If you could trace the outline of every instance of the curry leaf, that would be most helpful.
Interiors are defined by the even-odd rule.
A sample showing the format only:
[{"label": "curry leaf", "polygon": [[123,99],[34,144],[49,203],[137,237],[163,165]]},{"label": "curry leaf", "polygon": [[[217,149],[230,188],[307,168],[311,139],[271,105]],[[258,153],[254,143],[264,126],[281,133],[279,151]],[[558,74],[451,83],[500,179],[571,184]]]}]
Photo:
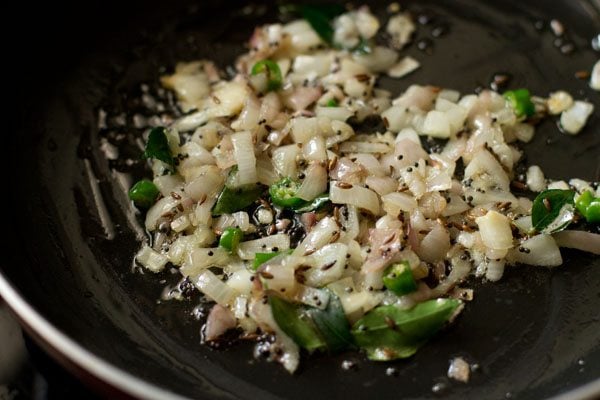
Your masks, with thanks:
[{"label": "curry leaf", "polygon": [[534,199],[532,210],[532,224],[534,229],[539,232],[546,233],[550,233],[557,232],[566,228],[572,222],[574,215],[574,198],[575,192],[571,190],[550,189],[542,192]]},{"label": "curry leaf", "polygon": [[331,291],[323,289],[329,291],[329,301],[327,307],[322,310],[313,308],[308,311],[309,315],[321,334],[327,345],[328,350],[334,352],[342,350],[347,348],[353,346],[353,338],[350,332],[350,326],[339,298]]},{"label": "curry leaf", "polygon": [[226,213],[229,214],[239,211],[253,204],[258,199],[259,199],[263,192],[263,186],[256,184],[251,184],[236,188],[232,188],[226,185],[221,192],[212,210],[213,216],[218,216]]},{"label": "curry leaf", "polygon": [[353,325],[352,334],[356,343],[367,352],[367,356],[372,360],[381,361],[410,357],[452,317],[459,309],[462,304],[461,300],[451,299],[434,299],[419,304],[408,310],[401,309],[394,305],[376,307]]},{"label": "curry leaf", "polygon": [[325,343],[318,334],[314,325],[306,313],[304,313],[302,307],[286,301],[276,296],[270,296],[269,300],[273,316],[278,326],[299,346],[310,351],[325,348]]},{"label": "curry leaf", "polygon": [[172,167],[174,166],[174,160],[169,145],[166,134],[166,129],[163,127],[156,127],[150,131],[150,132],[143,156],[146,158],[153,158],[164,162]]},{"label": "curry leaf", "polygon": [[300,7],[300,12],[302,16],[311,26],[320,37],[331,46],[333,43],[334,30],[332,24],[332,19],[344,12],[344,8],[342,6],[335,4],[328,5],[305,5]]}]

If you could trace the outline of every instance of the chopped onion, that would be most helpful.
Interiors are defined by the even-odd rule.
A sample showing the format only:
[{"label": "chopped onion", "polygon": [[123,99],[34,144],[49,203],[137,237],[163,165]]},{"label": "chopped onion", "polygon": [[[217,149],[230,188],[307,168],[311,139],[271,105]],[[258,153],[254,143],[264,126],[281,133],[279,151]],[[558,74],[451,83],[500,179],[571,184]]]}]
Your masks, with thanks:
[{"label": "chopped onion", "polygon": [[573,104],[573,100],[572,96],[568,93],[564,91],[556,91],[558,92],[551,93],[549,98],[547,102],[547,107],[550,114],[557,115],[570,108]]},{"label": "chopped onion", "polygon": [[305,272],[306,284],[315,287],[321,287],[337,280],[342,276],[346,264],[347,246],[340,243],[333,243],[325,246],[305,258],[305,263],[313,267]]},{"label": "chopped onion", "polygon": [[302,149],[305,161],[315,161],[319,162],[327,160],[327,149],[325,145],[325,139],[321,136],[314,136],[304,145]]},{"label": "chopped onion", "polygon": [[412,35],[416,28],[411,17],[408,13],[402,13],[392,16],[389,20],[386,29],[387,33],[392,37],[392,45],[399,50],[409,43]]},{"label": "chopped onion", "polygon": [[558,246],[576,249],[598,255],[600,255],[600,235],[591,232],[567,230],[553,234],[553,236]]},{"label": "chopped onion", "polygon": [[439,224],[436,224],[432,230],[423,238],[418,249],[414,249],[422,260],[432,263],[443,259],[450,248],[450,237],[447,230]]},{"label": "chopped onion", "polygon": [[162,196],[167,197],[173,192],[181,194],[181,190],[184,183],[182,178],[178,176],[169,174],[160,176],[154,178],[153,182],[159,190]]},{"label": "chopped onion", "polygon": [[302,19],[293,21],[283,27],[282,32],[290,36],[291,45],[294,50],[299,53],[305,53],[311,48],[319,46],[322,42],[320,38],[307,21]]},{"label": "chopped onion", "polygon": [[570,108],[562,112],[560,120],[561,126],[565,132],[575,135],[580,132],[585,125],[587,120],[594,110],[594,106],[592,103],[581,101],[575,101]]},{"label": "chopped onion", "polygon": [[302,241],[296,248],[293,253],[294,256],[303,256],[308,252],[312,252],[322,247],[333,240],[339,233],[339,226],[332,217],[325,217],[318,222],[310,231]]},{"label": "chopped onion", "polygon": [[412,195],[405,193],[394,192],[382,196],[383,208],[386,212],[396,218],[403,212],[411,212],[417,208],[417,202]]},{"label": "chopped onion", "polygon": [[500,250],[503,249],[508,249],[513,247],[513,242],[512,232],[510,228],[510,221],[506,216],[495,211],[488,211],[485,216],[479,217],[476,220],[481,236],[483,242],[488,248]]},{"label": "chopped onion", "polygon": [[157,227],[159,219],[164,215],[170,212],[180,203],[180,199],[176,199],[169,195],[157,201],[146,213],[145,226],[148,231],[154,231]]},{"label": "chopped onion", "polygon": [[155,273],[162,271],[169,260],[168,257],[156,251],[149,246],[145,244],[140,251],[136,254],[135,258],[142,266]]},{"label": "chopped onion", "polygon": [[376,193],[366,188],[337,181],[331,181],[329,194],[331,202],[341,204],[350,204],[369,211],[374,215],[379,215],[380,211],[379,199]]},{"label": "chopped onion", "polygon": [[315,113],[317,117],[325,117],[334,120],[345,121],[349,118],[354,114],[352,111],[345,107],[329,107],[317,106],[315,109]]},{"label": "chopped onion", "polygon": [[558,266],[562,264],[562,259],[559,248],[552,236],[545,234],[540,234],[522,242],[519,247],[509,250],[507,256],[507,260],[512,264],[520,263],[529,265],[553,267]]},{"label": "chopped onion", "polygon": [[326,192],[327,188],[328,178],[326,169],[318,163],[313,163],[306,169],[305,178],[295,196],[308,201],[312,200],[322,193]]},{"label": "chopped onion", "polygon": [[500,280],[504,272],[505,260],[490,260],[487,265],[485,277],[490,281],[494,282]]},{"label": "chopped onion", "polygon": [[600,60],[595,63],[595,64],[592,71],[590,79],[590,87],[596,91],[600,91]]},{"label": "chopped onion", "polygon": [[216,339],[230,329],[236,328],[236,319],[229,309],[219,304],[215,304],[212,308],[208,316],[203,333],[203,339],[207,341],[211,341]]},{"label": "chopped onion", "polygon": [[273,262],[268,262],[262,265],[259,270],[259,275],[262,279],[263,286],[268,290],[272,290],[278,292],[282,292],[293,293],[296,284],[295,275],[295,267],[294,262],[287,262],[285,261],[291,257],[283,257]]},{"label": "chopped onion", "polygon": [[195,286],[204,294],[209,298],[218,304],[226,307],[234,301],[238,293],[223,282],[213,273],[209,270],[205,270],[197,276],[191,278]]},{"label": "chopped onion", "polygon": [[290,248],[290,239],[288,234],[277,234],[258,239],[241,242],[238,247],[238,255],[241,259],[250,260],[254,259],[256,253],[261,252],[273,252],[286,250]]},{"label": "chopped onion", "polygon": [[370,176],[365,179],[366,186],[367,186],[381,196],[383,196],[394,191],[398,188],[398,181],[390,177],[384,177]]},{"label": "chopped onion", "polygon": [[294,145],[281,146],[274,150],[272,154],[272,161],[276,171],[283,177],[295,177],[297,174],[297,167],[296,160],[300,153],[300,149],[299,145],[293,144]]},{"label": "chopped onion", "polygon": [[256,170],[256,158],[254,152],[254,148],[252,134],[248,131],[233,134],[231,137],[234,151],[234,155],[238,168],[237,177],[239,185],[243,185],[257,182],[258,178]]},{"label": "chopped onion", "polygon": [[535,192],[539,192],[543,191],[546,187],[545,178],[543,173],[540,167],[536,165],[532,165],[527,170],[527,175],[526,181],[527,185],[530,190]]},{"label": "chopped onion", "polygon": [[245,268],[237,271],[231,274],[227,280],[226,284],[230,287],[238,292],[238,293],[248,295],[251,293],[252,287],[252,280],[253,274]]},{"label": "chopped onion", "polygon": [[225,180],[218,167],[207,168],[194,179],[185,186],[185,194],[196,201],[202,201],[215,196],[222,188]]},{"label": "chopped onion", "polygon": [[390,151],[390,147],[384,143],[369,142],[349,141],[345,141],[339,146],[339,151],[343,153],[386,153]]},{"label": "chopped onion", "polygon": [[329,303],[330,297],[328,292],[310,286],[298,284],[298,289],[294,296],[294,300],[312,307],[320,309],[325,309]]},{"label": "chopped onion", "polygon": [[373,72],[380,72],[385,71],[395,64],[399,54],[395,51],[386,47],[376,46],[371,50],[371,53],[364,55],[358,53],[354,54],[354,59],[360,64],[364,66]]},{"label": "chopped onion", "polygon": [[189,260],[179,269],[183,275],[192,277],[199,274],[205,269],[212,266],[224,266],[228,264],[230,260],[230,256],[227,250],[220,247],[214,248],[196,248],[190,253]]},{"label": "chopped onion", "polygon": [[416,60],[409,56],[403,58],[393,66],[386,71],[388,75],[393,78],[400,78],[405,76],[411,73],[420,67],[420,63]]}]

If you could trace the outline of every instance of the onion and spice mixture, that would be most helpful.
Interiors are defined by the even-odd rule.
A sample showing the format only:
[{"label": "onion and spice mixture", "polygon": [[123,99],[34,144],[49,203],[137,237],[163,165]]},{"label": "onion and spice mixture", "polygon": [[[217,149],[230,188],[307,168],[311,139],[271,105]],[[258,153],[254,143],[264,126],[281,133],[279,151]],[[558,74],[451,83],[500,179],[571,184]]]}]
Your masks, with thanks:
[{"label": "onion and spice mixture", "polygon": [[[350,11],[335,6],[300,6],[287,10],[301,17],[287,24],[277,23],[256,28],[249,42],[250,51],[237,59],[235,76],[228,79],[208,60],[177,64],[174,74],[162,77],[161,85],[174,91],[185,115],[168,126],[150,130],[144,154],[151,162],[154,179],[137,182],[128,193],[136,206],[145,211],[145,227],[152,235],[152,243],[143,247],[135,259],[152,273],[162,271],[169,262],[213,304],[202,332],[204,342],[214,341],[233,328],[244,338],[268,337],[257,350],[294,373],[300,361],[300,350],[333,352],[359,348],[372,360],[389,360],[408,357],[458,314],[474,292],[460,285],[471,274],[492,282],[500,279],[506,266],[517,264],[550,267],[562,265],[560,246],[600,254],[600,235],[590,232],[600,221],[600,190],[597,182],[548,180],[537,165],[527,168],[526,180],[515,181],[515,167],[523,155],[517,144],[532,140],[535,120],[556,115],[565,134],[578,134],[594,107],[560,90],[546,98],[531,96],[527,89],[462,95],[454,90],[414,85],[396,97],[376,84],[380,73],[397,79],[420,67],[414,58],[398,56],[416,29],[408,13],[392,11],[384,26],[365,6]],[[590,80],[593,88],[600,89],[600,64],[596,64]],[[381,121],[379,132],[364,133],[365,121]],[[422,138],[436,138],[436,146],[423,146]]]}]

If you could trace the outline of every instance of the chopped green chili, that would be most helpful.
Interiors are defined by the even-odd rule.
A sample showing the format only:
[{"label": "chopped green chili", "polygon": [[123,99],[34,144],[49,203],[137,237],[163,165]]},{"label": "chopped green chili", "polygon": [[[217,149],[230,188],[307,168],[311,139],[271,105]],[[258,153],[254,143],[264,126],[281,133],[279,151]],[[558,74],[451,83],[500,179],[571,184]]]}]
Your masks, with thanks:
[{"label": "chopped green chili", "polygon": [[417,289],[417,285],[414,279],[409,263],[405,261],[393,264],[384,271],[383,282],[386,288],[399,296],[401,296],[413,292]]},{"label": "chopped green chili", "polygon": [[136,206],[140,208],[150,208],[154,203],[160,192],[159,191],[155,184],[151,181],[145,179],[139,181],[129,190],[128,194],[129,198],[133,201]]},{"label": "chopped green chili", "polygon": [[268,81],[267,86],[267,91],[272,91],[280,89],[282,85],[282,74],[278,64],[271,60],[266,59],[258,62],[252,67],[251,72],[252,75],[257,75],[265,72]]},{"label": "chopped green chili", "polygon": [[528,117],[532,116],[535,112],[535,106],[532,102],[529,90],[525,89],[516,89],[518,90],[506,91],[503,95],[510,103],[516,113],[517,117],[527,116]]},{"label": "chopped green chili", "polygon": [[243,231],[239,228],[229,227],[224,230],[219,240],[219,246],[224,248],[231,252],[235,252],[239,244],[243,238]]},{"label": "chopped green chili", "polygon": [[286,177],[275,183],[270,186],[269,192],[272,202],[276,205],[286,208],[300,208],[307,204],[306,201],[296,196],[296,194],[300,186],[300,183],[288,177]]},{"label": "chopped green chili", "polygon": [[257,270],[262,264],[279,255],[284,254],[290,254],[294,250],[292,249],[288,249],[290,250],[276,252],[264,253],[255,253],[255,257],[253,261],[252,268],[253,270]]},{"label": "chopped green chili", "polygon": [[578,197],[575,202],[575,207],[584,218],[590,223],[600,223],[600,197],[595,197],[592,192],[588,190]]},{"label": "chopped green chili", "polygon": [[336,107],[338,106],[338,102],[336,98],[331,98],[333,99],[328,100],[326,104],[326,107]]}]

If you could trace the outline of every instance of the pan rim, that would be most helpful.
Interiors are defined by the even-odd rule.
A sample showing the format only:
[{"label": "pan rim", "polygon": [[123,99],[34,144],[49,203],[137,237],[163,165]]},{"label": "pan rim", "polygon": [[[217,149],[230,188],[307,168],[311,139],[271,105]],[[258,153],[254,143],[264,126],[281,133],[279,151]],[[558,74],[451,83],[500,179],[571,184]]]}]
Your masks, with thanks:
[{"label": "pan rim", "polygon": [[[57,328],[33,308],[10,283],[0,271],[0,295],[7,305],[16,315],[19,322],[24,328],[28,327],[36,334],[34,339],[51,348],[59,353],[75,366],[113,388],[135,398],[158,400],[183,400],[188,399],[137,377],[99,357],[83,347]],[[54,359],[69,369],[65,362],[45,348],[46,352]]]},{"label": "pan rim", "polygon": [[[24,328],[28,327],[36,334],[34,339],[58,352],[74,365],[113,388],[135,398],[158,400],[185,400],[190,398],[181,396],[137,377],[112,364],[89,351],[61,331],[39,313],[25,300],[0,271],[0,295],[9,307],[17,316],[19,322]],[[565,392],[555,395],[546,400],[592,400],[600,396],[600,378]],[[69,369],[64,360],[51,352],[47,352],[50,356]]]}]

